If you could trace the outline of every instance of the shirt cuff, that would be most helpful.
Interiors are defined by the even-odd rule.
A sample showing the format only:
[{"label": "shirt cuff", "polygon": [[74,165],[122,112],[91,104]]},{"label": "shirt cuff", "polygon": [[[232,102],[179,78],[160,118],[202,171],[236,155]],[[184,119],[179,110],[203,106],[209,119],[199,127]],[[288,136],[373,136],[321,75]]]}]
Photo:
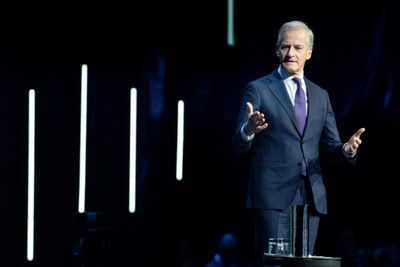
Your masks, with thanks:
[{"label": "shirt cuff", "polygon": [[245,133],[244,128],[244,124],[241,128],[240,132],[241,134],[242,139],[244,142],[248,142],[252,140],[254,138],[254,134],[250,135],[250,136]]},{"label": "shirt cuff", "polygon": [[356,155],[357,151],[358,150],[356,150],[351,153],[346,153],[344,149],[345,149],[345,146],[349,143],[347,142],[343,144],[342,149],[343,154],[348,158],[352,158]]}]

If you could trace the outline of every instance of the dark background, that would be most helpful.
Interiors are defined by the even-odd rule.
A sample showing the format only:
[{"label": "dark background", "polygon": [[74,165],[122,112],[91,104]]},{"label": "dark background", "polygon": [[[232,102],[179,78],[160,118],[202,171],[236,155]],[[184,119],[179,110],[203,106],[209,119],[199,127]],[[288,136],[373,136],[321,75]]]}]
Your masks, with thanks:
[{"label": "dark background", "polygon": [[[124,4],[116,2],[89,4],[62,3],[30,6],[23,4],[3,8],[0,29],[0,107],[1,129],[0,156],[1,266],[77,266],[79,258],[73,256],[81,233],[77,219],[79,166],[80,90],[81,64],[88,64],[88,121],[86,210],[99,213],[98,220],[90,227],[96,231],[85,236],[88,244],[83,261],[99,266],[182,266],[183,258],[191,256],[199,267],[213,256],[219,235],[230,231],[238,237],[244,258],[252,260],[252,225],[244,204],[247,182],[248,156],[236,157],[231,153],[230,142],[243,88],[246,82],[269,73],[278,64],[274,51],[276,35],[280,25],[287,20],[300,19],[308,23],[315,33],[315,45],[312,59],[306,64],[305,75],[329,91],[343,142],[361,127],[365,127],[358,165],[353,168],[326,165],[324,170],[329,199],[330,214],[323,218],[317,251],[318,255],[341,256],[341,234],[349,232],[358,249],[366,251],[382,244],[399,243],[398,195],[398,141],[400,121],[399,66],[399,30],[395,26],[400,10],[391,3],[383,1],[366,3],[349,8],[349,2],[333,2],[311,5],[304,2],[284,2],[271,6],[263,1],[235,1],[235,47],[226,46],[226,1],[202,0],[183,4],[175,1],[152,1]],[[36,151],[35,258],[33,262],[26,261],[28,91],[33,87],[36,91]],[[128,214],[129,94],[132,86],[138,88],[137,212]],[[180,98],[185,101],[185,140],[183,181],[175,180],[176,128],[177,102]]]}]

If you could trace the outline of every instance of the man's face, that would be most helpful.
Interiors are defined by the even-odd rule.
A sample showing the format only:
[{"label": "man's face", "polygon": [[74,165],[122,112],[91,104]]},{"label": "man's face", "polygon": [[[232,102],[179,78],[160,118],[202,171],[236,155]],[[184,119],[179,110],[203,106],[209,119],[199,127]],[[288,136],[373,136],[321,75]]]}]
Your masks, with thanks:
[{"label": "man's face", "polygon": [[298,29],[296,30],[292,30],[285,32],[282,36],[282,40],[277,50],[277,55],[279,59],[281,64],[287,72],[289,74],[293,75],[297,75],[303,72],[304,67],[307,60],[311,58],[312,50],[308,45],[307,34],[304,29]]}]

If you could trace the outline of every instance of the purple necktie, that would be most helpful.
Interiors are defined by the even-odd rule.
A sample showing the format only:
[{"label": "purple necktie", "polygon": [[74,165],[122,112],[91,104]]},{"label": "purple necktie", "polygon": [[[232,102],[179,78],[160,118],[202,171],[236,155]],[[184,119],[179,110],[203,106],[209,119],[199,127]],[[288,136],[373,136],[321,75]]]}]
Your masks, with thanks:
[{"label": "purple necktie", "polygon": [[299,129],[301,134],[303,134],[307,114],[306,109],[306,103],[304,91],[301,85],[301,81],[299,77],[294,77],[293,79],[297,86],[297,88],[295,96],[294,107],[298,124]]},{"label": "purple necktie", "polygon": [[[301,85],[301,81],[299,77],[294,77],[293,80],[296,84],[297,88],[295,96],[294,107],[298,125],[301,134],[303,134],[307,114],[306,107],[306,103],[304,91]],[[306,173],[306,165],[304,160],[303,158],[302,167],[302,173],[305,177]]]}]

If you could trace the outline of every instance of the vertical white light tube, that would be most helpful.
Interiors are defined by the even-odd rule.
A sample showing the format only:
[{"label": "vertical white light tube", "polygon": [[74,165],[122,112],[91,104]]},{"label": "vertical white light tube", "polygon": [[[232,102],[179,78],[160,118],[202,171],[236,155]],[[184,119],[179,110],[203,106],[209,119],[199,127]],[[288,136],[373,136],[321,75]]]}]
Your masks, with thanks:
[{"label": "vertical white light tube", "polygon": [[137,119],[137,90],[133,87],[130,92],[130,147],[129,170],[129,212],[134,214],[136,207],[136,151]]},{"label": "vertical white light tube", "polygon": [[176,179],[178,180],[182,180],[183,164],[183,153],[184,133],[184,103],[181,99],[178,102],[178,106],[177,127],[177,144],[176,165]]},{"label": "vertical white light tube", "polygon": [[34,214],[35,178],[34,173],[35,175],[35,90],[30,88],[29,93],[29,104],[28,111],[29,109],[28,136],[28,193],[27,216],[27,260],[32,261],[34,257]]},{"label": "vertical white light tube", "polygon": [[228,1],[227,4],[227,45],[229,46],[233,46],[235,45],[234,30],[234,0],[226,0]]},{"label": "vertical white light tube", "polygon": [[87,127],[87,76],[88,74],[87,65],[83,64],[81,68],[81,107],[80,130],[80,154],[79,177],[79,196],[78,211],[81,213],[85,212],[85,203],[86,181],[86,149]]}]

